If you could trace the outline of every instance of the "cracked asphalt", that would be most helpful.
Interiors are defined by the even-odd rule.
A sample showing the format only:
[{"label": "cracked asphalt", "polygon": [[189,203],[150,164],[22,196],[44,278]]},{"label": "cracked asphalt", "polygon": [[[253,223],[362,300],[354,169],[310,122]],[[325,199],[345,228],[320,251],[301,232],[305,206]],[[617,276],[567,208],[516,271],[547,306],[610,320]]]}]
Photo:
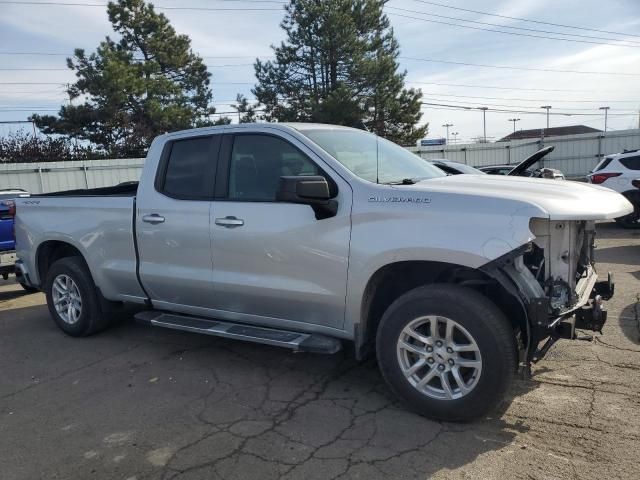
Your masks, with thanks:
[{"label": "cracked asphalt", "polygon": [[616,296],[608,303],[609,319],[603,334],[592,341],[559,342],[534,369],[532,379],[515,381],[508,401],[492,416],[470,424],[437,423],[410,413],[391,396],[373,362],[357,364],[348,350],[332,356],[293,354],[287,350],[143,326],[127,321],[99,335],[81,340],[64,336],[50,320],[42,294],[26,295],[10,280],[0,284],[0,476],[3,480],[26,479],[347,479],[469,479],[637,479],[640,466],[640,326],[637,307],[640,290],[640,232],[623,231],[613,224],[600,224],[597,255],[600,273],[610,269],[616,276]]}]

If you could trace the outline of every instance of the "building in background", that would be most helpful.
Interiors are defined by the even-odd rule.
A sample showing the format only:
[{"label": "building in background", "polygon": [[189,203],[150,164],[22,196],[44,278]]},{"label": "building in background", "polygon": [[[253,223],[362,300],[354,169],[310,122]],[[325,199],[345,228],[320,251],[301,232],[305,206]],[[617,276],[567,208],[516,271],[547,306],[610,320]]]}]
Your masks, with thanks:
[{"label": "building in background", "polygon": [[575,125],[573,126],[569,126],[535,129],[517,131],[498,140],[500,142],[516,140],[537,138],[553,136],[553,137],[571,135],[602,132],[603,131],[583,125]]}]

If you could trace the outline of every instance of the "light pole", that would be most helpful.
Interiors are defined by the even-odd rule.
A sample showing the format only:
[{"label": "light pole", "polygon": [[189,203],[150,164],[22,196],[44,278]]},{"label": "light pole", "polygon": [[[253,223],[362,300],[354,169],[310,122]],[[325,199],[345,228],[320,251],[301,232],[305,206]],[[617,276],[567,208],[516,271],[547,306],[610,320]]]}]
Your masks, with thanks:
[{"label": "light pole", "polygon": [[611,108],[608,106],[603,106],[605,107],[600,107],[599,110],[604,110],[605,114],[605,124],[604,131],[607,132],[608,113],[608,110]]},{"label": "light pole", "polygon": [[480,111],[481,109],[483,113],[483,142],[485,143],[487,142],[486,137],[486,112],[488,109],[488,107],[479,107]]},{"label": "light pole", "polygon": [[543,106],[539,107],[546,110],[547,130],[549,127],[549,123],[550,109],[553,107],[549,105],[545,105],[547,106]]},{"label": "light pole", "polygon": [[442,126],[446,128],[446,139],[448,145],[449,143],[449,127],[453,126],[453,124],[447,123],[443,125]]},{"label": "light pole", "polygon": [[513,133],[517,132],[516,131],[516,122],[522,120],[518,118],[512,118],[514,119],[510,119],[507,121],[513,122]]},{"label": "light pole", "polygon": [[452,132],[452,136],[454,137],[454,141],[453,139],[454,144],[457,144],[457,137],[459,134],[459,132]]}]

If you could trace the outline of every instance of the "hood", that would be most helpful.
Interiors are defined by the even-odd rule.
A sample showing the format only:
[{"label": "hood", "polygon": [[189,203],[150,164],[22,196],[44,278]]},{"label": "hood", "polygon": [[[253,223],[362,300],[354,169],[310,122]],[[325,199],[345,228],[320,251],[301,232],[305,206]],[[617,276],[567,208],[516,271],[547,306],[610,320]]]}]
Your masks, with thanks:
[{"label": "hood", "polygon": [[613,219],[633,212],[633,207],[627,199],[618,193],[607,188],[586,183],[571,181],[559,182],[555,180],[521,177],[482,175],[456,175],[430,179],[411,185],[394,186],[398,190],[433,194],[440,193],[464,195],[526,203],[537,208],[552,220],[598,220]]},{"label": "hood", "polygon": [[517,176],[539,161],[545,156],[553,151],[556,148],[553,146],[548,146],[541,149],[525,159],[512,170],[507,174],[510,176]]}]

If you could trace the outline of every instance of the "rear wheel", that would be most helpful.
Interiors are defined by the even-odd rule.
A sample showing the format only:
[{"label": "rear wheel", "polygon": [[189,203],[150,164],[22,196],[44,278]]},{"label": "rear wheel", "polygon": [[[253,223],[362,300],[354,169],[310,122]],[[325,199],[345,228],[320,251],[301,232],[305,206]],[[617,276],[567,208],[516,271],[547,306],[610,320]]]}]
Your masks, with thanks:
[{"label": "rear wheel", "polygon": [[63,258],[53,263],[48,272],[45,284],[45,292],[50,313],[60,329],[72,336],[88,336],[106,328],[109,322],[101,307],[96,288],[90,273],[83,259],[78,256]]},{"label": "rear wheel", "polygon": [[454,421],[468,421],[484,415],[499,404],[510,385],[517,362],[517,350],[511,326],[500,310],[489,300],[474,290],[460,286],[435,284],[417,288],[399,297],[384,314],[377,335],[377,350],[380,369],[391,389],[413,409],[423,415],[437,420]]}]

